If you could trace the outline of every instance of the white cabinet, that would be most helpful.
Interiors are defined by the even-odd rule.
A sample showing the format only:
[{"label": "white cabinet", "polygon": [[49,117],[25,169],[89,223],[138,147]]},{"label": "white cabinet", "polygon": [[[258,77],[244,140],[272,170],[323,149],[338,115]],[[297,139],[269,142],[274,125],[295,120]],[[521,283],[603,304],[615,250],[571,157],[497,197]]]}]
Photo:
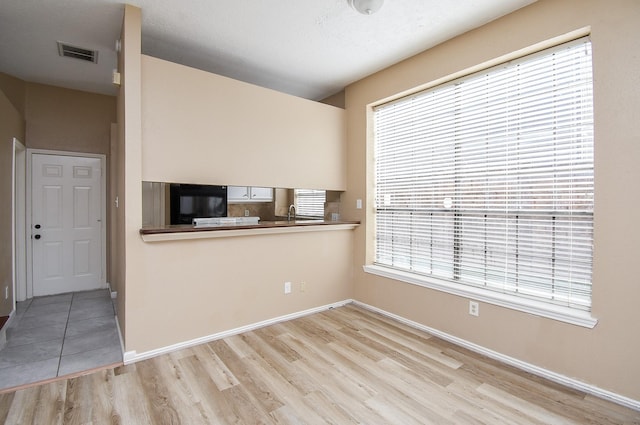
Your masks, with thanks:
[{"label": "white cabinet", "polygon": [[228,202],[245,202],[249,200],[249,187],[243,186],[228,186],[227,189]]},{"label": "white cabinet", "polygon": [[273,189],[268,187],[250,187],[249,193],[251,200],[256,201],[267,202],[271,202],[273,199]]},{"label": "white cabinet", "polygon": [[251,202],[271,202],[273,199],[273,189],[268,187],[258,187],[236,186],[228,186],[228,202],[234,203]]}]

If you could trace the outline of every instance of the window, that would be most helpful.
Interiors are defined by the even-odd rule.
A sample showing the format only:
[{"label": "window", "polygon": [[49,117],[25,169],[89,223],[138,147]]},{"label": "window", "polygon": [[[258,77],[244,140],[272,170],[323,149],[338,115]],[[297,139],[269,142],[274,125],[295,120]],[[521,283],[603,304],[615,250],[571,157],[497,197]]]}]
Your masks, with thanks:
[{"label": "window", "polygon": [[307,217],[324,218],[325,190],[297,189],[295,191],[295,197],[296,213],[298,216]]},{"label": "window", "polygon": [[516,297],[589,312],[591,305],[591,286],[594,196],[591,46],[589,39],[580,39],[374,108],[375,202],[375,265],[436,279],[447,284],[461,285]]}]

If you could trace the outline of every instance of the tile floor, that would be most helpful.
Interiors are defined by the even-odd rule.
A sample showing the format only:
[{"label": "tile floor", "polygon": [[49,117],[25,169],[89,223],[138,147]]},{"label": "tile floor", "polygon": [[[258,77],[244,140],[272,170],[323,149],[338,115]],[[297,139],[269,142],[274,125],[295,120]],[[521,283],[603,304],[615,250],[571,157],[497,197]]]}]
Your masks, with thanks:
[{"label": "tile floor", "polygon": [[113,304],[108,289],[40,297],[17,303],[15,317],[7,329],[7,344],[0,352],[0,390],[7,388],[82,371],[122,361],[122,350],[116,324]]}]

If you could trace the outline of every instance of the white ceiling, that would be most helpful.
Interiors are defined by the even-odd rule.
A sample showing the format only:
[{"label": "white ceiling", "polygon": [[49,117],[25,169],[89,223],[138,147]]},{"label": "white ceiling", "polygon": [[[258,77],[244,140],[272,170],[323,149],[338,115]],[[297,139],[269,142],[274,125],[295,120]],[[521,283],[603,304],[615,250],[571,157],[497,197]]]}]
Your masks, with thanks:
[{"label": "white ceiling", "polygon": [[[368,17],[350,8],[347,0],[128,0],[142,9],[142,51],[146,54],[306,98],[317,100],[337,92],[349,84],[410,56],[529,4],[536,0],[387,0],[379,12]],[[116,66],[115,41],[119,36],[124,8],[120,0],[0,0],[0,71],[28,81],[106,94],[116,94],[110,78]],[[99,51],[98,65],[57,56],[57,40]]]}]

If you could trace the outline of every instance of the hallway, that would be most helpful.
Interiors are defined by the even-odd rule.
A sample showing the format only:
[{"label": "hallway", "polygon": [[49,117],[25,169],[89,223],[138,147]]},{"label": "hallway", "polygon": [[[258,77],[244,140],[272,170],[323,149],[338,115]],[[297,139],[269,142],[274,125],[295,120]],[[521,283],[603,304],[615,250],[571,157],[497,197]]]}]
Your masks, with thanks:
[{"label": "hallway", "polygon": [[7,330],[7,344],[0,352],[0,390],[53,378],[122,362],[122,350],[115,319],[114,307],[107,289],[40,297],[17,303],[16,316]]}]

